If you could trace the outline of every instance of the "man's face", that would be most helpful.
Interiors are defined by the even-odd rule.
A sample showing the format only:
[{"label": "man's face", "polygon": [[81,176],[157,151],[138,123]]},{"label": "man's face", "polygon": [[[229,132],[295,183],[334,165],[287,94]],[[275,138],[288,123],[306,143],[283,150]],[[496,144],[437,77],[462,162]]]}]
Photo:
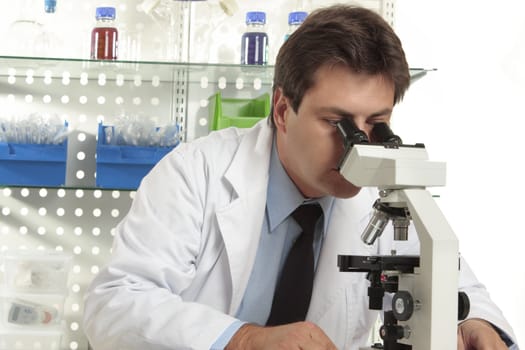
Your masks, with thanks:
[{"label": "man's face", "polygon": [[369,75],[355,72],[341,65],[321,67],[316,73],[314,86],[306,92],[296,114],[293,110],[289,99],[283,95],[281,89],[276,89],[273,100],[274,118],[277,130],[277,148],[280,159],[287,173],[305,197],[317,197],[328,195],[343,198],[348,198],[356,195],[360,189],[344,179],[337,169],[338,163],[343,153],[343,140],[335,125],[343,118],[351,118],[359,128],[367,134],[369,138],[373,125],[379,122],[389,122],[394,104],[394,84],[378,75]]}]

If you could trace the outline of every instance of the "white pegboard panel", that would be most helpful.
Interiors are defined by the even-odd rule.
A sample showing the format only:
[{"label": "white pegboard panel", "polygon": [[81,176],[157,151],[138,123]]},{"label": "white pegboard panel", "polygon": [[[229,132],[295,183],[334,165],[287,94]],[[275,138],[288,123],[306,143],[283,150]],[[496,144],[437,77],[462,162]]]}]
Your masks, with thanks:
[{"label": "white pegboard panel", "polygon": [[0,251],[32,250],[36,249],[44,251],[62,251],[73,255],[73,262],[68,294],[64,307],[65,329],[61,349],[76,350],[87,350],[87,341],[83,333],[81,319],[82,318],[84,293],[89,283],[109,257],[116,225],[128,211],[135,191],[112,191],[68,189],[24,188],[0,188]]},{"label": "white pegboard panel", "polygon": [[383,0],[382,3],[381,8],[381,12],[380,12],[385,20],[387,20],[391,26],[395,28],[395,0]]}]

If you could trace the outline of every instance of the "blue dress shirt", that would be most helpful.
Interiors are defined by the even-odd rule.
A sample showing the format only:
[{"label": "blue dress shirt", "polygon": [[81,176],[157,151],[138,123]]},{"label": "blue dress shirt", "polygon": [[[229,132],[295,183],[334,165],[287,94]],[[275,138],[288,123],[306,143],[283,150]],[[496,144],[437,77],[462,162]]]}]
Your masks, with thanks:
[{"label": "blue dress shirt", "polygon": [[237,321],[231,324],[212,346],[212,350],[223,350],[237,330],[246,322],[265,325],[270,313],[275,288],[286,257],[293,243],[302,231],[290,214],[300,205],[305,202],[312,201],[318,202],[323,210],[324,216],[323,224],[318,223],[314,236],[314,249],[315,267],[318,260],[324,235],[328,223],[334,199],[333,197],[325,197],[313,200],[305,199],[288,176],[279,159],[274,141],[271,155],[269,173],[269,181],[266,207],[259,244],[254,264],[243,299],[236,315]]}]

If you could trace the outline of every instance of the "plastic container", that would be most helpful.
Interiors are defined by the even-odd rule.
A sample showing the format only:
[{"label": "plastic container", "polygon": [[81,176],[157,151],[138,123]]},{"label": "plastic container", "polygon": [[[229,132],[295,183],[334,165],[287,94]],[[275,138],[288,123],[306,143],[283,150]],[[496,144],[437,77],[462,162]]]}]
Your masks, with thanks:
[{"label": "plastic container", "polygon": [[284,37],[285,42],[291,34],[303,23],[307,16],[307,12],[301,11],[293,11],[295,12],[290,12],[288,18],[288,30]]},{"label": "plastic container", "polygon": [[0,185],[27,186],[60,186],[65,184],[66,174],[67,148],[67,141],[57,145],[47,144],[32,144],[0,143]]},{"label": "plastic container", "polygon": [[0,329],[16,329],[20,330],[41,329],[60,329],[63,317],[65,295],[53,294],[12,294],[8,293],[0,298]]},{"label": "plastic container", "polygon": [[270,112],[270,95],[266,93],[254,99],[223,98],[220,92],[210,97],[209,109],[210,127],[211,130],[217,130],[229,127],[247,128],[251,127],[261,120],[267,117]]},{"label": "plastic container", "polygon": [[96,168],[96,186],[103,188],[118,189],[128,189],[132,190],[137,189],[143,177],[152,169],[155,164],[176,146],[162,147],[152,147],[130,146],[109,145],[105,143],[105,125],[99,123],[97,145]]},{"label": "plastic container", "polygon": [[62,332],[57,330],[33,330],[29,331],[17,330],[4,330],[0,328],[0,350],[33,350],[37,349],[44,350],[60,350]]},{"label": "plastic container", "polygon": [[15,253],[6,253],[3,257],[4,282],[5,290],[9,293],[27,293],[50,294],[67,294],[68,283],[72,262],[72,256],[68,254],[57,252],[19,252]]},{"label": "plastic container", "polygon": [[118,31],[115,24],[116,12],[115,7],[96,7],[96,24],[91,33],[91,59],[104,60],[117,60],[118,36]]},{"label": "plastic container", "polygon": [[266,23],[266,13],[259,11],[254,11],[246,13],[246,30],[241,39],[241,64],[248,65],[266,65],[268,62],[268,51],[269,47],[268,38],[265,27]]}]

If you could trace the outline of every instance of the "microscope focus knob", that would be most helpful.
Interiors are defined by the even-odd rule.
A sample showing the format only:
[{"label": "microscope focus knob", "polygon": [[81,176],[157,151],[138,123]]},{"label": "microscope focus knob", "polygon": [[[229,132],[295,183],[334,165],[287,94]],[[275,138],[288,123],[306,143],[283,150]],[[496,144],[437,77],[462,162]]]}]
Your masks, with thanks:
[{"label": "microscope focus knob", "polygon": [[381,325],[379,332],[381,339],[386,342],[386,341],[391,340],[397,340],[410,337],[410,332],[409,328],[398,325],[383,325],[382,327]]},{"label": "microscope focus knob", "polygon": [[392,309],[395,319],[402,321],[407,321],[412,315],[414,311],[414,302],[413,298],[409,292],[405,291],[399,291],[394,294],[392,301]]},{"label": "microscope focus knob", "polygon": [[464,292],[459,292],[458,295],[458,321],[465,320],[468,315],[470,311],[470,303],[468,295]]}]

